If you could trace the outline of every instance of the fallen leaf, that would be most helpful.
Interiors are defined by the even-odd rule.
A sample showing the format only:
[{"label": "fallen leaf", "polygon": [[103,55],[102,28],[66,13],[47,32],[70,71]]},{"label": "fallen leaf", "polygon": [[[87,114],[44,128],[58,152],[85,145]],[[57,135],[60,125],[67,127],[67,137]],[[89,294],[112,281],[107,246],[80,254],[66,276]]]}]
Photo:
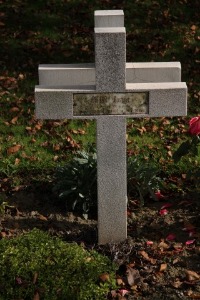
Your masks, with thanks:
[{"label": "fallen leaf", "polygon": [[169,245],[163,241],[162,240],[158,246],[159,248],[165,250],[163,249],[168,249],[169,247]]},{"label": "fallen leaf", "polygon": [[125,285],[125,284],[122,278],[117,278],[116,281],[117,285],[121,286],[124,285]]},{"label": "fallen leaf", "polygon": [[167,265],[168,264],[164,263],[160,265],[159,271],[162,272],[166,270],[167,269]]},{"label": "fallen leaf", "polygon": [[147,254],[146,252],[142,250],[143,251],[139,251],[138,254],[142,256],[144,257],[142,258],[146,258],[144,259],[149,260],[148,252]]},{"label": "fallen leaf", "polygon": [[129,291],[125,289],[120,289],[119,292],[121,295],[121,296],[125,297],[124,296],[129,293]]},{"label": "fallen leaf", "polygon": [[180,288],[182,286],[183,282],[181,282],[178,278],[175,282],[171,283],[173,287],[178,288]]},{"label": "fallen leaf", "polygon": [[18,145],[13,146],[7,149],[7,153],[8,155],[13,154],[19,151],[21,147],[22,146],[18,144]]},{"label": "fallen leaf", "polygon": [[173,234],[169,234],[166,238],[166,240],[171,241],[175,240],[176,236],[176,235],[172,233]]},{"label": "fallen leaf", "polygon": [[45,216],[41,215],[39,215],[38,218],[43,221],[47,221],[48,220]]},{"label": "fallen leaf", "polygon": [[14,123],[15,125],[18,119],[18,116],[15,117],[9,122],[14,125]]},{"label": "fallen leaf", "polygon": [[147,241],[146,244],[149,245],[153,245],[153,241]]},{"label": "fallen leaf", "polygon": [[20,163],[20,159],[18,158],[16,158],[15,161],[15,165],[18,165]]},{"label": "fallen leaf", "polygon": [[37,291],[34,295],[33,300],[40,300],[40,297],[38,292]]},{"label": "fallen leaf", "polygon": [[165,197],[164,194],[163,196],[160,190],[157,190],[155,193],[155,197],[159,200]]},{"label": "fallen leaf", "polygon": [[110,277],[108,273],[104,273],[100,275],[99,278],[102,282],[110,281]]},{"label": "fallen leaf", "polygon": [[140,281],[140,275],[138,270],[128,267],[127,268],[127,272],[126,270],[128,284],[131,286],[132,286],[138,282]]},{"label": "fallen leaf", "polygon": [[36,284],[36,282],[38,278],[38,273],[36,271],[34,274],[33,280],[33,284]]},{"label": "fallen leaf", "polygon": [[160,215],[164,215],[168,214],[168,210],[166,209],[161,209],[159,212]]},{"label": "fallen leaf", "polygon": [[186,277],[188,281],[191,281],[198,280],[200,277],[196,272],[189,270],[184,271],[186,272]]},{"label": "fallen leaf", "polygon": [[194,243],[195,241],[195,239],[191,240],[189,240],[185,242],[186,245],[190,245]]},{"label": "fallen leaf", "polygon": [[161,207],[161,210],[168,208],[174,205],[171,203],[167,203],[165,204]]},{"label": "fallen leaf", "polygon": [[21,110],[17,107],[13,107],[8,111],[13,112],[19,112]]},{"label": "fallen leaf", "polygon": [[1,231],[0,234],[1,238],[5,238],[7,235],[5,231]]},{"label": "fallen leaf", "polygon": [[196,31],[197,27],[196,25],[193,25],[189,28],[193,31]]},{"label": "fallen leaf", "polygon": [[189,295],[189,298],[194,299],[200,299],[200,293],[193,293]]}]

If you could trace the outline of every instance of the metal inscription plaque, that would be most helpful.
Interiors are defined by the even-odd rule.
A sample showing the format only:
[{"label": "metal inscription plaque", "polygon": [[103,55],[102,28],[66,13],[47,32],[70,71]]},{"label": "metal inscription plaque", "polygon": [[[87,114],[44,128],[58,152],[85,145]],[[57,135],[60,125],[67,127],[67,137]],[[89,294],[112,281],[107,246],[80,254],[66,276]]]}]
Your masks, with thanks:
[{"label": "metal inscription plaque", "polygon": [[144,114],[148,114],[149,108],[149,92],[132,92],[130,93],[98,93],[100,94],[94,93],[89,94],[79,93],[73,94],[73,116],[80,116],[103,115],[121,115]]}]

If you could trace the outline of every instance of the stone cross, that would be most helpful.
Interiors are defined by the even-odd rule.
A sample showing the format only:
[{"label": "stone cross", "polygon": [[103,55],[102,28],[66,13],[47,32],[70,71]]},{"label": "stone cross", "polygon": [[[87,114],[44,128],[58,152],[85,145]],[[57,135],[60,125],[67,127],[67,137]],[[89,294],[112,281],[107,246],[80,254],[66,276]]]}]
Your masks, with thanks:
[{"label": "stone cross", "polygon": [[127,181],[126,158],[126,117],[133,118],[170,116],[183,116],[187,114],[187,88],[185,83],[181,82],[181,67],[179,62],[172,62],[130,63],[126,63],[126,34],[124,24],[124,15],[122,10],[95,11],[95,64],[42,65],[39,66],[39,86],[35,87],[36,115],[38,119],[64,119],[68,118],[75,119],[97,119],[97,170],[98,192],[98,241],[100,245],[110,242],[119,242],[125,240],[127,236]]}]

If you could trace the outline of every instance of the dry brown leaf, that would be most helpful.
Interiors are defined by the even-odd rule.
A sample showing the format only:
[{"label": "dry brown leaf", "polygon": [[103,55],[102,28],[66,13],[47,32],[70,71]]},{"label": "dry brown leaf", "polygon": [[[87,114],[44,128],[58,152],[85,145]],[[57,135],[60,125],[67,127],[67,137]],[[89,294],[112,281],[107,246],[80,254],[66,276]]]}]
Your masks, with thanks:
[{"label": "dry brown leaf", "polygon": [[110,280],[110,277],[108,273],[104,273],[100,275],[99,278],[102,282],[105,282]]},{"label": "dry brown leaf", "polygon": [[162,272],[166,270],[167,269],[167,265],[168,264],[164,263],[160,265],[159,271]]},{"label": "dry brown leaf", "polygon": [[18,120],[18,116],[14,117],[10,122],[12,124],[16,124],[17,120]]},{"label": "dry brown leaf", "polygon": [[40,297],[38,292],[37,291],[34,295],[33,300],[40,300]]},{"label": "dry brown leaf", "polygon": [[184,271],[186,272],[186,276],[188,281],[191,281],[198,280],[200,277],[196,272],[189,270]]},{"label": "dry brown leaf", "polygon": [[47,221],[48,220],[45,216],[41,215],[39,215],[38,218],[43,221]]},{"label": "dry brown leaf", "polygon": [[1,238],[3,238],[7,236],[6,232],[2,231],[0,233]]},{"label": "dry brown leaf", "polygon": [[54,152],[55,151],[59,151],[60,149],[60,145],[59,144],[55,144],[53,147]]},{"label": "dry brown leaf", "polygon": [[15,160],[15,165],[19,165],[20,161],[19,157],[18,159],[17,157]]},{"label": "dry brown leaf", "polygon": [[33,280],[33,284],[36,284],[36,282],[38,278],[38,273],[36,271],[34,274]]},{"label": "dry brown leaf", "polygon": [[169,248],[169,245],[163,241],[161,241],[158,246],[159,248],[165,250]]},{"label": "dry brown leaf", "polygon": [[200,293],[193,293],[189,295],[189,298],[194,299],[200,299]]},{"label": "dry brown leaf", "polygon": [[189,28],[193,31],[196,31],[197,27],[196,25],[193,25]]},{"label": "dry brown leaf", "polygon": [[127,267],[127,272],[126,270],[128,284],[131,286],[132,286],[138,283],[139,281],[140,283],[140,274],[138,270],[130,268],[131,267]]},{"label": "dry brown leaf", "polygon": [[171,151],[169,151],[167,152],[169,157],[172,157],[173,155]]},{"label": "dry brown leaf", "polygon": [[117,285],[120,286],[125,285],[124,280],[123,282],[122,278],[117,278],[116,281]]},{"label": "dry brown leaf", "polygon": [[176,281],[172,283],[172,286],[176,288],[180,288],[183,283],[178,279]]},{"label": "dry brown leaf", "polygon": [[142,256],[143,256],[143,258],[147,259],[145,260],[149,260],[148,252],[147,254],[143,249],[142,251],[138,251],[138,254]]},{"label": "dry brown leaf", "polygon": [[17,107],[13,107],[8,111],[13,112],[19,112],[21,110]]},{"label": "dry brown leaf", "polygon": [[13,146],[7,149],[7,153],[8,155],[13,154],[19,151],[21,147],[22,146],[18,144],[18,145]]}]

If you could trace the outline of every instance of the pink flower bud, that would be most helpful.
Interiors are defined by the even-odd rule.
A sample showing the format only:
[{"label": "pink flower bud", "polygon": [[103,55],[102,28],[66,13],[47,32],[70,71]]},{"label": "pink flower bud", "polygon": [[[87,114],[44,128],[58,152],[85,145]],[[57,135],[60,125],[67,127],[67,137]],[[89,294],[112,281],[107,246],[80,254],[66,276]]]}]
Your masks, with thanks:
[{"label": "pink flower bud", "polygon": [[192,135],[200,135],[200,116],[196,117],[193,117],[189,122],[189,133]]}]

